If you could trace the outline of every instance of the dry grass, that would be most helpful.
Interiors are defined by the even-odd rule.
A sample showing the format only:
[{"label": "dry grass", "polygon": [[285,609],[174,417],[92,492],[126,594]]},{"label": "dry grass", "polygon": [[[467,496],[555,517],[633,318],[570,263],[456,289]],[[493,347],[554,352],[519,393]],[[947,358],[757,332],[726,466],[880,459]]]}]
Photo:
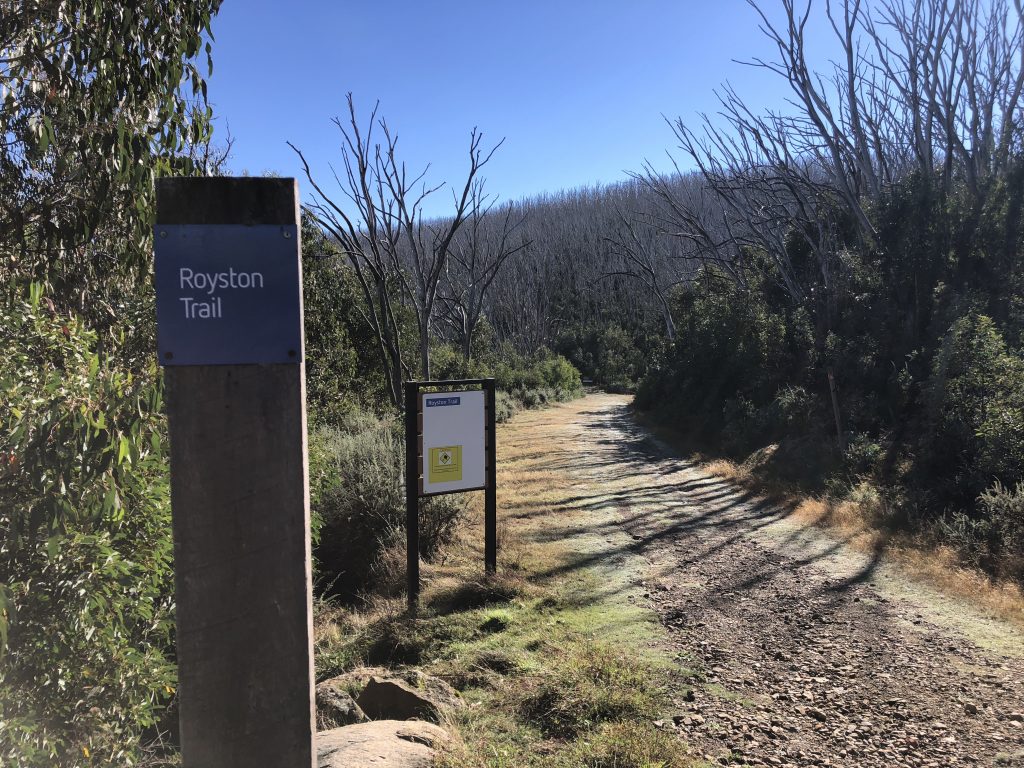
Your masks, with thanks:
[{"label": "dry grass", "polygon": [[1024,592],[1019,585],[1007,582],[997,583],[979,569],[967,566],[953,548],[937,543],[934,536],[892,530],[884,524],[888,514],[878,493],[865,483],[852,492],[851,498],[841,500],[797,496],[791,488],[780,487],[757,477],[748,464],[740,464],[724,459],[715,459],[700,465],[704,471],[766,496],[784,501],[791,510],[789,521],[817,526],[843,539],[855,550],[867,554],[882,553],[905,574],[950,596],[965,600],[994,616],[1024,627]]},{"label": "dry grass", "polygon": [[749,468],[726,459],[716,459],[702,464],[702,468],[709,473],[730,481],[742,484],[750,483],[753,479]]},{"label": "dry grass", "polygon": [[[318,680],[362,664],[413,664],[459,688],[470,706],[458,711],[448,725],[460,736],[441,761],[449,766],[500,768],[602,766],[687,766],[679,740],[648,725],[669,705],[662,693],[668,662],[661,656],[659,625],[629,600],[630,570],[621,567],[613,574],[595,573],[585,558],[609,546],[604,537],[577,533],[616,511],[576,508],[571,500],[583,494],[598,499],[597,489],[582,487],[583,479],[575,472],[578,443],[570,434],[585,404],[578,402],[518,414],[512,422],[498,426],[498,574],[487,578],[483,571],[483,494],[469,494],[469,510],[455,540],[431,563],[423,563],[420,611],[415,619],[404,613],[402,599],[376,598],[355,610],[326,605],[318,607],[316,624]],[[384,559],[383,575],[404,570],[404,554]],[[628,658],[606,649],[630,649]]]},{"label": "dry grass", "polygon": [[791,519],[826,528],[849,540],[849,545],[864,553],[882,552],[906,574],[948,595],[963,599],[991,614],[1024,627],[1024,591],[1016,584],[995,582],[979,569],[966,566],[957,552],[950,547],[938,544],[927,536],[886,530],[877,524],[882,513],[873,500],[836,500],[816,498],[804,498],[796,505]]}]

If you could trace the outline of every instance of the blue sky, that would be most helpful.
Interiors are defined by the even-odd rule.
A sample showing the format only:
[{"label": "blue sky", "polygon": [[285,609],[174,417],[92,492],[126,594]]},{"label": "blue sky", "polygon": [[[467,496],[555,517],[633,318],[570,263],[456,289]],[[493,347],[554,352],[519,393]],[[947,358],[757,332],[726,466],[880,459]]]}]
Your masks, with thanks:
[{"label": "blue sky", "polygon": [[[699,112],[715,110],[714,89],[726,79],[754,104],[780,106],[787,94],[785,84],[769,73],[732,62],[772,52],[757,28],[757,14],[742,0],[697,1],[639,0],[562,0],[394,2],[307,0],[226,0],[214,24],[214,72],[208,86],[222,138],[229,128],[235,141],[230,171],[301,177],[301,169],[286,140],[304,150],[319,176],[329,177],[328,164],[339,160],[340,137],[330,118],[345,114],[344,95],[351,90],[363,118],[379,99],[380,113],[399,136],[400,153],[411,170],[431,164],[428,181],[458,183],[466,171],[469,133],[475,125],[484,133],[486,146],[504,137],[505,143],[485,170],[489,190],[507,199],[622,178],[648,158],[666,168],[665,150],[673,147],[673,137],[661,114],[696,121]],[[451,195],[438,193],[426,208],[427,214],[443,214]],[[816,40],[826,45],[825,27],[818,22]]]}]

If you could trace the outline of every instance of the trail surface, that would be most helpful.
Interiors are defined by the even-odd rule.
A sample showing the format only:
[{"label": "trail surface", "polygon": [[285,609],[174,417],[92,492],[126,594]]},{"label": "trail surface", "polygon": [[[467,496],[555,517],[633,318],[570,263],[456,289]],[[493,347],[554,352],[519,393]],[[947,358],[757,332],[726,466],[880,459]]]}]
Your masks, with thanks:
[{"label": "trail surface", "polygon": [[575,403],[529,415],[529,433],[538,460],[558,470],[574,487],[559,505],[576,516],[591,510],[595,524],[578,535],[603,542],[586,558],[608,562],[641,560],[639,588],[630,598],[658,613],[681,667],[693,670],[693,691],[677,693],[678,715],[661,727],[677,729],[698,756],[715,763],[787,766],[1024,766],[1024,646],[1018,630],[906,578],[881,555],[867,556],[818,530],[787,519],[787,512],[703,471],[675,454],[632,420],[623,396],[591,395]]}]

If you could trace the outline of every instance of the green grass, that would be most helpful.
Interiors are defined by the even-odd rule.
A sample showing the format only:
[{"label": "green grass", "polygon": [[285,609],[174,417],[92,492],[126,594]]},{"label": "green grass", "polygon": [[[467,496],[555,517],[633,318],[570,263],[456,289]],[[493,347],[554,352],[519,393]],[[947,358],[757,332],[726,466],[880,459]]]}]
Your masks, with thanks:
[{"label": "green grass", "polygon": [[343,609],[323,607],[319,623],[343,628],[319,644],[317,659],[318,680],[360,665],[415,666],[452,684],[470,705],[455,713],[451,725],[463,738],[442,757],[441,765],[502,767],[571,766],[662,768],[688,765],[678,736],[655,729],[651,721],[670,714],[669,683],[680,685],[689,673],[656,648],[656,626],[646,612],[625,601],[609,601],[594,598],[602,585],[593,574],[581,573],[529,587],[519,579],[453,580],[427,588],[418,618],[406,616],[397,602],[381,602],[358,618]]},{"label": "green grass", "polygon": [[[438,760],[448,768],[689,768],[703,764],[687,757],[685,744],[675,732],[658,730],[652,722],[674,715],[669,694],[700,677],[689,659],[676,657],[666,649],[664,630],[650,609],[639,607],[642,590],[637,584],[647,563],[622,553],[621,542],[609,545],[609,533],[596,533],[615,517],[614,507],[576,512],[558,498],[584,492],[578,485],[555,476],[543,463],[530,466],[529,450],[546,439],[514,424],[503,429],[519,431],[520,457],[510,450],[504,461],[505,483],[499,473],[499,508],[536,514],[507,517],[499,576],[483,579],[477,540],[470,535],[450,552],[442,564],[426,564],[420,611],[415,619],[405,614],[400,601],[379,600],[361,612],[325,609],[318,624],[318,679],[360,665],[413,666],[447,681],[460,692],[467,705],[453,713],[447,725],[459,737]],[[603,557],[611,548],[619,551],[616,557]]]},{"label": "green grass", "polygon": [[413,665],[452,684],[470,705],[456,712],[451,726],[463,737],[442,758],[442,766],[486,766],[496,768],[593,766],[597,768],[667,768],[688,765],[679,736],[657,730],[651,723],[670,714],[669,683],[680,686],[690,673],[657,648],[654,623],[646,612],[625,601],[594,599],[603,583],[587,571],[530,587],[515,579],[445,583],[426,590],[419,618],[410,618],[393,602],[376,606],[376,614],[361,622],[353,621],[317,654],[318,677],[322,678],[359,665]]},{"label": "green grass", "polygon": [[704,691],[723,700],[735,702],[744,707],[753,707],[757,703],[751,699],[715,683],[709,683],[704,686]]}]

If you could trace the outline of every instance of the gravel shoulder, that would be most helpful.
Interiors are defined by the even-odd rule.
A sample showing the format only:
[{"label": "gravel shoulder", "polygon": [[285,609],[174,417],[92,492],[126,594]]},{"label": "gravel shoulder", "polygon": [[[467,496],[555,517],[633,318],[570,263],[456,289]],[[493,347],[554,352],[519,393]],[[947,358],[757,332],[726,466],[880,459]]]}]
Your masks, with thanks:
[{"label": "gravel shoulder", "polygon": [[644,563],[629,599],[658,614],[683,675],[689,675],[693,690],[677,695],[678,715],[662,727],[675,729],[694,748],[694,756],[716,763],[788,766],[1024,766],[1024,642],[1018,629],[905,576],[881,554],[864,555],[822,531],[789,520],[787,511],[704,471],[676,454],[630,418],[626,396],[594,394],[533,421],[533,433],[548,431],[548,444],[575,447],[560,453],[558,463],[575,490],[561,505],[575,517],[592,511],[596,527],[586,532],[604,543],[591,557]]}]

